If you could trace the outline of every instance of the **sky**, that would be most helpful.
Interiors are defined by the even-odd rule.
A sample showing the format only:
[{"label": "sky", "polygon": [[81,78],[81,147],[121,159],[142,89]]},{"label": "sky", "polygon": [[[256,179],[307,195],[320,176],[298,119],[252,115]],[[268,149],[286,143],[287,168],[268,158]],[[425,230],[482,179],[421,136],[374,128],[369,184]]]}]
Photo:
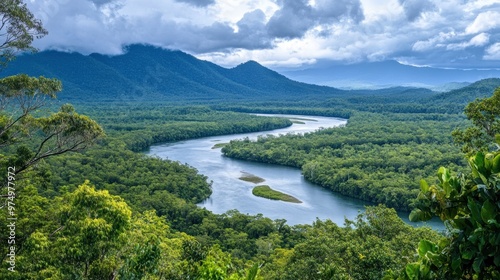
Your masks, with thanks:
[{"label": "sky", "polygon": [[249,60],[254,60],[268,67],[294,68],[303,67],[327,60],[342,63],[351,63],[393,60],[410,65],[465,69],[500,68],[500,0],[305,0],[24,0],[37,19],[41,19],[49,34],[33,44],[41,50],[51,49],[79,52],[84,54],[97,53],[115,55],[123,53],[124,46],[138,43],[185,51],[201,59],[208,60],[226,67],[231,67]]}]

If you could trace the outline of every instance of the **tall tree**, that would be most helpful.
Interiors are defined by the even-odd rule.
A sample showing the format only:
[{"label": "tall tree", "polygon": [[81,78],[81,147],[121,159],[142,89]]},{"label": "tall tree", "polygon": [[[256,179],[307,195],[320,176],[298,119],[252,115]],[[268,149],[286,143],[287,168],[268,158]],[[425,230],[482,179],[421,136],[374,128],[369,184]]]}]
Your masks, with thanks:
[{"label": "tall tree", "polygon": [[0,3],[0,66],[5,67],[15,56],[16,52],[21,51],[35,51],[36,49],[31,45],[34,39],[44,37],[48,32],[43,27],[41,21],[35,18],[33,14],[28,9],[22,0],[2,0]]},{"label": "tall tree", "polygon": [[[11,156],[0,155],[0,167],[11,166],[16,174],[26,170],[40,160],[51,156],[73,151],[78,151],[93,143],[98,137],[104,134],[103,130],[96,122],[85,116],[77,114],[71,105],[63,105],[59,112],[44,116],[38,113],[41,108],[48,105],[46,101],[56,98],[56,93],[63,89],[60,81],[43,77],[30,77],[24,74],[20,74],[0,79],[0,148],[2,152]],[[16,53],[20,51],[34,51],[35,49],[31,44],[35,38],[39,38],[47,34],[40,21],[36,19],[21,0],[5,0],[0,3],[0,66],[4,67],[14,58]]]}]

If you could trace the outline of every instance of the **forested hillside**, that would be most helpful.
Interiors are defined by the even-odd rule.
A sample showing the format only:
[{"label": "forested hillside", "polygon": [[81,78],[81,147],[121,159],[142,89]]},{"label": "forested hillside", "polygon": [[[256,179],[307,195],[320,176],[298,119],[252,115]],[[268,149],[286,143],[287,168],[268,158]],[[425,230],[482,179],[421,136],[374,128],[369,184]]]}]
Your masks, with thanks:
[{"label": "forested hillside", "polygon": [[[9,25],[0,25],[0,36],[9,38],[0,47],[0,62],[5,68],[0,79],[0,171],[1,189],[0,224],[1,279],[247,279],[498,279],[500,275],[500,207],[499,194],[500,154],[498,150],[500,127],[500,79],[481,80],[462,89],[440,94],[424,89],[399,87],[375,91],[344,91],[294,82],[252,61],[228,70],[183,53],[138,45],[130,46],[126,54],[114,57],[47,52],[14,58],[15,51],[33,51],[32,40],[46,35],[47,31],[20,0],[0,2],[0,14]],[[223,148],[224,155],[249,160],[288,165],[302,169],[305,178],[331,190],[382,205],[369,207],[355,218],[340,225],[317,219],[313,224],[289,226],[284,219],[271,220],[261,214],[249,215],[232,210],[222,214],[215,214],[195,204],[211,196],[212,186],[206,175],[185,164],[146,156],[140,152],[153,144],[206,136],[268,130],[292,125],[289,119],[260,117],[243,112],[290,113],[344,117],[349,119],[346,127],[322,129],[305,135],[289,135],[231,142]],[[403,222],[390,206],[411,211],[410,220],[423,221],[436,215],[446,222],[449,231],[441,234],[426,227],[415,228]],[[471,102],[475,97],[489,97]]]},{"label": "forested hillside", "polygon": [[48,51],[20,56],[5,69],[0,75],[5,76],[21,73],[37,76],[41,75],[59,79],[64,83],[64,88],[60,96],[61,100],[94,102],[121,101],[148,101],[159,100],[172,102],[177,101],[186,101],[197,102],[210,100],[267,99],[301,99],[307,96],[325,97],[337,95],[344,92],[333,88],[300,83],[287,78],[254,62],[248,62],[231,69],[227,69],[206,61],[199,60],[192,56],[181,51],[167,50],[151,46],[131,45],[126,48],[124,55],[108,56],[97,54],[85,55],[55,51]]}]

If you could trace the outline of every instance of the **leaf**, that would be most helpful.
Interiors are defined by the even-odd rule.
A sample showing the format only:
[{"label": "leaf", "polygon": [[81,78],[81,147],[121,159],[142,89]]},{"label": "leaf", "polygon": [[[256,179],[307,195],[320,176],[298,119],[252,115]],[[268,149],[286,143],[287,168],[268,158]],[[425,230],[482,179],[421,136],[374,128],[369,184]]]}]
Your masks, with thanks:
[{"label": "leaf", "polygon": [[473,164],[471,164],[474,168],[471,169],[475,169],[478,171],[476,172],[472,172],[478,177],[479,177],[484,184],[487,184],[488,182],[487,178],[489,174],[488,173],[485,167],[485,156],[482,152],[478,152],[475,157],[472,158]]},{"label": "leaf", "polygon": [[430,241],[424,239],[420,241],[418,247],[418,254],[422,257],[424,257],[428,251],[432,252],[436,251],[436,245]]},{"label": "leaf", "polygon": [[420,182],[420,188],[423,193],[427,193],[429,191],[429,187],[427,182],[423,179],[421,179]]},{"label": "leaf", "polygon": [[407,265],[405,270],[406,274],[407,275],[409,279],[413,280],[414,279],[418,279],[420,267],[420,264],[418,263],[411,263]]},{"label": "leaf", "polygon": [[485,257],[481,256],[477,258],[476,258],[473,263],[473,268],[476,273],[482,272],[481,271],[481,267],[483,263],[484,258]]},{"label": "leaf", "polygon": [[475,201],[471,198],[469,196],[468,203],[468,207],[471,212],[471,222],[472,222],[474,226],[482,220],[481,217],[481,206]]},{"label": "leaf", "polygon": [[481,216],[482,220],[486,223],[488,223],[489,220],[494,220],[496,215],[496,211],[495,206],[493,203],[488,200],[486,200],[481,209]]},{"label": "leaf", "polygon": [[259,267],[258,263],[255,263],[248,271],[247,277],[246,280],[255,280],[259,271]]},{"label": "leaf", "polygon": [[482,152],[478,152],[474,158],[474,162],[479,170],[481,170],[485,165],[485,156]]},{"label": "leaf", "polygon": [[489,153],[485,155],[485,167],[487,170],[491,170],[493,162],[494,154],[490,153]]},{"label": "leaf", "polygon": [[452,191],[452,188],[449,182],[450,181],[445,181],[447,182],[443,182],[443,190],[444,188],[446,198],[449,198]]},{"label": "leaf", "polygon": [[462,259],[469,260],[471,260],[475,254],[475,251],[472,249],[468,248],[464,251],[463,251],[461,255]]},{"label": "leaf", "polygon": [[494,258],[494,262],[495,266],[500,267],[500,255],[496,255]]},{"label": "leaf", "polygon": [[[492,172],[495,173],[499,173],[500,171],[500,154],[498,154],[493,160],[492,168]],[[496,135],[499,136],[500,136],[500,135]]]},{"label": "leaf", "polygon": [[453,258],[452,259],[452,269],[455,271],[457,271],[459,268],[461,264],[461,258],[457,257]]},{"label": "leaf", "polygon": [[440,167],[438,171],[438,176],[439,180],[443,183],[448,181],[450,177],[450,174],[448,170],[444,167]]},{"label": "leaf", "polygon": [[430,213],[423,211],[419,209],[415,209],[410,213],[409,218],[409,220],[412,222],[426,221],[432,218],[432,216]]}]

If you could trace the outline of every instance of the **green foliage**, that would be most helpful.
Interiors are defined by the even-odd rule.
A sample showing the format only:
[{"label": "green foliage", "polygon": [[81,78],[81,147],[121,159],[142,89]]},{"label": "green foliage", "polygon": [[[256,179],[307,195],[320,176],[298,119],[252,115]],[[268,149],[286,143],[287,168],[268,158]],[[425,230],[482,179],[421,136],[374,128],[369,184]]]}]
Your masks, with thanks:
[{"label": "green foliage", "polygon": [[[464,130],[454,130],[453,135],[456,142],[462,145],[462,151],[470,156],[479,150],[484,152],[491,149],[490,145],[495,142],[495,137],[500,131],[500,122],[499,118],[500,114],[500,87],[496,89],[491,97],[482,99],[477,99],[466,106],[465,113],[468,119],[472,121],[473,126],[469,127]],[[496,149],[499,146],[495,146]]]},{"label": "green foliage", "polygon": [[[41,197],[34,191],[28,187],[24,188],[19,199],[23,207],[19,208],[21,216],[28,227],[17,228],[23,238],[16,239],[17,252],[16,261],[16,269],[21,279],[47,279],[51,277],[55,279],[102,279],[107,278],[112,274],[117,262],[116,253],[125,243],[125,233],[128,229],[130,224],[131,211],[125,202],[119,197],[110,195],[107,191],[97,191],[86,182],[75,191],[49,201]],[[35,212],[31,213],[26,210],[37,210],[41,213]],[[5,234],[4,228],[1,235]],[[33,262],[36,258],[37,262]]]},{"label": "green foliage", "polygon": [[16,166],[15,172],[19,173],[29,168],[39,161],[45,158],[69,152],[79,151],[93,144],[95,140],[104,134],[103,130],[96,122],[85,116],[77,114],[71,105],[63,105],[58,113],[41,115],[41,110],[46,104],[46,98],[56,98],[56,93],[62,89],[60,81],[43,77],[36,78],[21,74],[0,79],[0,148],[6,149],[6,156],[2,156],[0,166]]},{"label": "green foliage", "polygon": [[43,27],[41,21],[34,18],[33,14],[26,7],[22,0],[5,0],[0,3],[0,17],[2,24],[0,27],[0,51],[0,65],[4,67],[8,64],[8,62],[14,59],[17,51],[34,51],[36,50],[30,45],[35,38],[40,38],[46,35],[47,31]]},{"label": "green foliage", "polygon": [[500,203],[498,175],[500,171],[492,166],[500,152],[486,154],[479,152],[468,160],[473,174],[451,175],[447,169],[441,168],[438,172],[439,184],[429,186],[423,182],[419,200],[418,208],[410,214],[410,220],[427,220],[433,215],[438,216],[449,225],[451,236],[442,240],[438,243],[433,243],[426,241],[421,241],[419,248],[420,262],[407,267],[407,275],[411,280],[413,276],[427,279],[440,278],[455,278],[494,279],[499,277],[500,259],[500,220],[498,203]]},{"label": "green foliage", "polygon": [[[496,277],[497,247],[492,246],[498,239],[498,203],[492,195],[500,168],[500,155],[484,153],[474,156],[472,176],[455,176],[446,169],[439,169],[440,183],[436,186],[421,182],[421,211],[412,213],[412,219],[430,217],[430,213],[439,212],[442,217],[456,217],[449,222],[454,228],[451,242],[427,228],[415,229],[402,222],[393,210],[383,206],[371,207],[341,228],[330,221],[317,221],[312,225],[288,226],[285,220],[272,220],[261,215],[246,215],[234,210],[218,215],[194,205],[211,195],[211,187],[206,177],[187,165],[133,153],[156,143],[208,136],[275,129],[292,125],[289,120],[253,116],[229,111],[287,113],[350,117],[348,125],[341,129],[325,129],[302,136],[263,137],[254,143],[245,140],[224,146],[224,153],[235,157],[300,167],[307,179],[348,195],[405,209],[410,205],[419,188],[416,178],[427,178],[440,164],[464,165],[444,131],[463,124],[462,116],[446,114],[458,112],[464,101],[449,104],[447,97],[422,89],[396,88],[378,91],[343,91],[293,82],[253,62],[228,70],[181,53],[133,45],[125,56],[113,57],[45,52],[38,55],[21,57],[10,71],[34,74],[52,73],[65,82],[67,99],[106,102],[106,106],[77,104],[78,108],[100,121],[108,136],[86,152],[67,154],[86,147],[104,134],[102,128],[87,117],[77,114],[70,105],[63,105],[57,113],[49,114],[38,110],[62,88],[57,80],[21,75],[0,79],[3,106],[0,117],[1,165],[27,166],[18,194],[17,273],[7,274],[5,261],[1,265],[0,278],[20,279],[371,279],[432,276],[445,279],[460,276],[454,272],[464,270],[465,276]],[[489,121],[489,106],[471,108]],[[466,88],[471,92],[496,81],[484,81]],[[117,100],[155,100],[150,103],[110,103]],[[477,202],[464,197],[466,188],[478,198]],[[2,241],[10,233],[2,226],[0,233]],[[168,105],[156,102],[167,97],[174,99]],[[63,66],[59,69],[50,66],[54,60]],[[456,204],[466,210],[453,210]],[[3,59],[11,54],[2,51]]]},{"label": "green foliage", "polygon": [[381,279],[387,269],[402,269],[408,262],[415,260],[412,253],[420,238],[426,237],[434,241],[438,240],[439,236],[428,228],[415,229],[407,225],[398,218],[395,211],[382,206],[376,207],[367,207],[366,212],[359,215],[355,221],[346,221],[346,227],[342,228],[329,221],[317,221],[310,227],[306,228],[304,241],[298,244],[290,251],[276,250],[271,258],[272,262],[262,268],[262,274],[265,279]]},{"label": "green foliage", "polygon": [[499,173],[500,151],[488,152],[487,144],[498,130],[499,102],[500,91],[498,88],[492,97],[482,100],[478,100],[467,106],[466,113],[475,126],[464,132],[459,132],[461,137],[474,131],[478,133],[476,137],[469,138],[465,143],[465,149],[469,155],[475,150],[475,155],[469,156],[468,161],[470,168],[470,173],[454,175],[446,168],[441,167],[438,172],[439,183],[435,185],[428,185],[425,181],[421,181],[421,191],[418,196],[418,208],[413,211],[410,216],[410,220],[426,220],[437,214],[450,228],[450,236],[443,239],[438,243],[422,240],[418,246],[419,261],[411,264],[406,269],[406,273],[399,277],[409,279],[496,279],[500,277],[500,214],[500,188]]}]

